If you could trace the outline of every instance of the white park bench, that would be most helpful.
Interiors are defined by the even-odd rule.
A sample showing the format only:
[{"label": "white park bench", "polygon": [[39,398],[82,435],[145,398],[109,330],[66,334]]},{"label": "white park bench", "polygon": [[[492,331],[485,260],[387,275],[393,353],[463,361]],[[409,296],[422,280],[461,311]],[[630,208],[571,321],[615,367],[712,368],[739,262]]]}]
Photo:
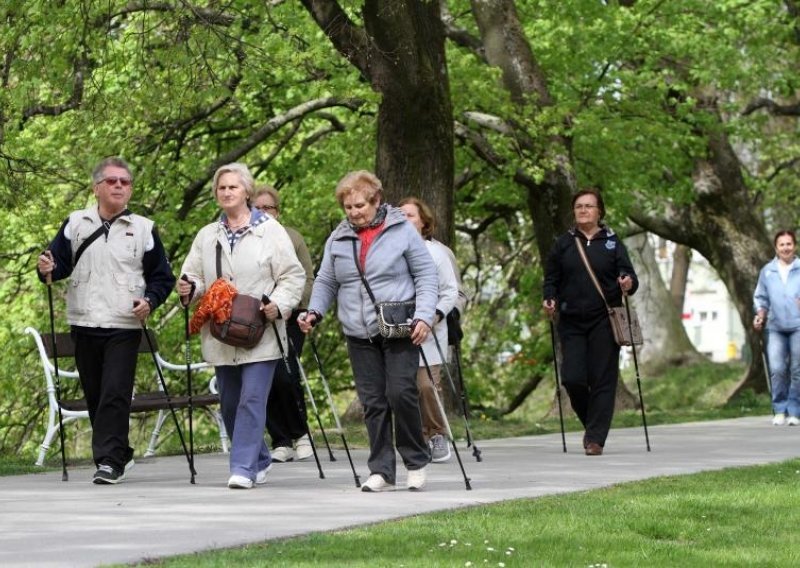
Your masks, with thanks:
[{"label": "white park bench", "polygon": [[[36,344],[44,373],[49,407],[46,434],[40,447],[36,465],[43,465],[47,453],[59,429],[58,406],[54,377],[55,369],[52,359],[52,341],[49,334],[43,336],[34,328],[26,327],[25,332],[32,335]],[[189,407],[189,395],[170,393],[169,402],[155,372],[158,391],[133,394],[131,413],[158,411],[158,416],[144,458],[155,454],[161,429],[169,413],[169,403],[176,409]],[[208,384],[208,392],[194,395],[191,400],[193,408],[205,408],[210,412],[218,426],[222,450],[227,453],[229,448],[228,438],[221,415],[214,407],[219,404],[219,397],[216,388],[216,377],[212,377]],[[56,338],[62,393],[65,379],[78,379],[78,371],[65,369],[62,363],[62,358],[74,358],[74,345],[69,333],[57,333]],[[88,419],[88,411],[85,399],[61,400],[62,419],[64,426],[79,419]],[[155,352],[155,356],[162,371],[186,372],[186,365],[168,362],[161,357],[152,331],[148,330]],[[151,353],[150,346],[143,334],[138,353]],[[192,372],[210,368],[207,362],[189,364]]]}]

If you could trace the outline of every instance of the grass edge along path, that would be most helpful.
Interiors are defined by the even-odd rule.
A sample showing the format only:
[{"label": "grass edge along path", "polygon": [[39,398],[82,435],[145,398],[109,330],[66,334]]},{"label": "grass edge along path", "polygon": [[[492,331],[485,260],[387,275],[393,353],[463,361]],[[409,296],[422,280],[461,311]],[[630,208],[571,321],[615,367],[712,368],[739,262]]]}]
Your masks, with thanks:
[{"label": "grass edge along path", "polygon": [[682,476],[670,476],[623,484],[595,490],[441,512],[326,533],[318,533],[242,547],[153,560],[144,563],[171,568],[214,566],[303,566],[394,567],[567,566],[604,567],[631,566],[800,566],[800,492],[800,457],[782,463],[722,470]]}]

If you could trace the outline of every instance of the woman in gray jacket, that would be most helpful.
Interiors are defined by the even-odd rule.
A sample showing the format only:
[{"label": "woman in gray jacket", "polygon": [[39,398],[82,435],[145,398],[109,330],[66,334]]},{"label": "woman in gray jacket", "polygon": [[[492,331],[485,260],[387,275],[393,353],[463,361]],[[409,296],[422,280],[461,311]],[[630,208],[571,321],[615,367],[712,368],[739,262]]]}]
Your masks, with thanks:
[{"label": "woman in gray jacket", "polygon": [[203,227],[196,237],[181,272],[188,278],[178,280],[177,290],[183,301],[200,299],[219,276],[229,279],[240,293],[260,298],[267,296],[270,301],[260,306],[267,319],[276,325],[267,329],[259,343],[249,349],[236,347],[220,342],[211,335],[208,321],[200,328],[203,358],[214,366],[219,386],[221,409],[226,429],[231,439],[229,488],[246,489],[265,482],[272,460],[264,440],[267,399],[276,365],[281,356],[274,329],[282,335],[281,340],[286,346],[284,321],[299,302],[305,279],[305,274],[287,232],[276,220],[251,206],[254,184],[252,175],[244,164],[233,163],[218,168],[213,181],[213,193],[223,212],[219,220]]},{"label": "woman in gray jacket", "polygon": [[[321,320],[334,300],[338,303],[337,315],[345,334],[357,392],[365,412],[365,420],[370,442],[369,477],[361,489],[367,492],[393,491],[396,484],[395,444],[408,472],[407,485],[408,490],[420,490],[425,484],[425,468],[431,459],[429,449],[423,437],[416,377],[420,346],[427,337],[434,319],[438,281],[436,267],[421,237],[400,210],[382,203],[382,184],[376,176],[366,171],[355,171],[346,175],[337,186],[336,197],[347,217],[332,233],[326,242],[323,260],[314,284],[308,312],[299,318],[298,323],[306,334]],[[411,338],[386,339],[379,334],[375,305],[362,280],[362,272],[376,302],[415,300]],[[394,444],[392,429],[394,416]]]}]

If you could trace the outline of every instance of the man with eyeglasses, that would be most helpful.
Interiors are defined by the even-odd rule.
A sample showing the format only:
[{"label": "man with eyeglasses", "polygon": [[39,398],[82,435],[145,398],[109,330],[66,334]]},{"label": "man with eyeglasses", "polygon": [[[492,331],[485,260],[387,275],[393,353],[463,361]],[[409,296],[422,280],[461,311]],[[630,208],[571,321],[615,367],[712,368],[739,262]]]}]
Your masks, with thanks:
[{"label": "man with eyeglasses", "polygon": [[176,282],[153,221],[133,213],[127,208],[132,192],[133,178],[128,164],[118,156],[103,159],[92,172],[92,185],[97,204],[70,214],[45,252],[38,257],[37,267],[40,280],[45,281],[49,276],[55,281],[70,277],[67,295],[67,317],[75,347],[75,361],[87,403],[92,429],[92,455],[97,468],[92,480],[96,484],[116,484],[123,480],[133,464],[133,450],[129,445],[129,416],[142,323],[166,299]]},{"label": "man with eyeglasses", "polygon": [[[272,440],[272,460],[279,463],[310,458],[313,454],[311,443],[308,437],[307,420],[307,412],[297,359],[302,351],[305,335],[301,332],[297,323],[297,317],[307,307],[314,281],[313,266],[309,251],[301,234],[291,227],[284,227],[289,235],[295,249],[296,254],[306,274],[306,280],[300,303],[286,323],[286,332],[290,342],[288,353],[291,375],[282,364],[276,369],[267,404],[267,429]],[[265,184],[256,187],[253,203],[255,207],[278,220],[280,215],[280,199],[276,189]]]}]

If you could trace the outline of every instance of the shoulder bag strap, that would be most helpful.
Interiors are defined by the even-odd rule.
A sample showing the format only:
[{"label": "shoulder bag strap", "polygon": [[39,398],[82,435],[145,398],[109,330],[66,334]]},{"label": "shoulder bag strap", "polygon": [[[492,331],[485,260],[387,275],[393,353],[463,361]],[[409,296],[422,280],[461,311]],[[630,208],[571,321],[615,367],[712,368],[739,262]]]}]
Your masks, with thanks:
[{"label": "shoulder bag strap", "polygon": [[611,309],[607,302],[607,301],[601,287],[591,266],[586,255],[579,238],[574,238],[577,249],[591,279],[609,311]]},{"label": "shoulder bag strap", "polygon": [[359,262],[357,248],[356,240],[352,240],[352,245],[354,261],[362,281],[371,300],[377,309],[377,303],[374,295],[367,281],[364,273]]},{"label": "shoulder bag strap", "polygon": [[73,268],[74,268],[85,251],[100,235],[109,230],[112,223],[121,216],[126,214],[130,214],[130,212],[126,207],[124,210],[113,217],[108,221],[101,221],[101,225],[85,240],[81,244],[75,254],[73,261]]},{"label": "shoulder bag strap", "polygon": [[218,240],[216,246],[216,262],[215,260],[216,267],[216,275],[218,279],[221,277],[221,263],[222,247]]},{"label": "shoulder bag strap", "polygon": [[105,227],[101,224],[87,239],[82,242],[75,254],[73,261],[73,267],[75,267],[83,254],[87,248],[105,232]]}]

